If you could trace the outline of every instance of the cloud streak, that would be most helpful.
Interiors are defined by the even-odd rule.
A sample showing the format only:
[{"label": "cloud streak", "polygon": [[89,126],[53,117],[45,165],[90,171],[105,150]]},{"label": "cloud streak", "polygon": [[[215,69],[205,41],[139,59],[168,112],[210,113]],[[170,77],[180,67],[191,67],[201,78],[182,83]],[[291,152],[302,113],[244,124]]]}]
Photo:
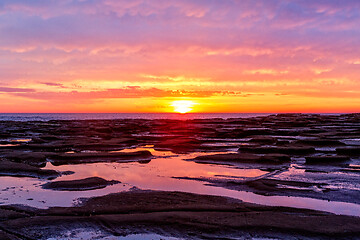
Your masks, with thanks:
[{"label": "cloud streak", "polygon": [[36,92],[35,90],[31,89],[4,88],[0,88],[0,92],[6,92],[11,93],[16,96],[26,97],[26,98],[43,100],[50,101],[62,101],[85,100],[103,99],[114,98],[112,99],[121,98],[161,98],[165,97],[170,98],[183,97],[200,98],[204,98],[214,96],[239,96],[242,94],[240,92],[230,91],[198,91],[176,90],[162,90],[157,88],[153,88],[145,89],[138,86],[128,86],[130,87],[119,89],[110,89],[94,91],[78,92],[80,91],[60,92],[55,92],[51,91],[43,92]]},{"label": "cloud streak", "polygon": [[0,87],[0,93],[32,93],[36,91],[34,89],[26,88],[21,88],[5,87]]}]

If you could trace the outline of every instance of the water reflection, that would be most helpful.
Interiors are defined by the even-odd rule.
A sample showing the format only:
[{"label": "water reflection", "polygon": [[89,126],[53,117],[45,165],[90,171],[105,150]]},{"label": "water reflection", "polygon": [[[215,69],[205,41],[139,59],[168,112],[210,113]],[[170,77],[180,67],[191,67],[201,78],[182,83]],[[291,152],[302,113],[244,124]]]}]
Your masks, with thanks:
[{"label": "water reflection", "polygon": [[101,163],[73,165],[52,166],[49,162],[45,169],[53,169],[59,171],[74,171],[75,173],[71,175],[64,175],[56,180],[73,180],[95,176],[104,178],[108,180],[117,180],[141,188],[163,190],[178,190],[191,191],[193,184],[192,182],[189,187],[187,181],[172,178],[175,177],[206,178],[213,178],[219,176],[227,176],[230,178],[240,178],[244,179],[250,177],[256,177],[268,173],[258,169],[240,169],[235,167],[210,164],[200,164],[190,161],[184,161],[185,158],[194,158],[197,156],[209,154],[205,153],[175,154],[169,151],[157,151],[149,146],[145,147],[121,150],[117,152],[130,152],[144,150],[148,150],[156,157],[146,164],[139,164],[138,162],[122,163]]},{"label": "water reflection", "polygon": [[266,205],[305,208],[326,211],[338,214],[342,214],[360,216],[360,205],[351,203],[335,202],[330,202],[323,200],[299,197],[269,196],[262,196],[250,192],[238,191],[208,185],[204,182],[194,180],[178,179],[172,177],[207,178],[224,178],[243,179],[260,176],[269,172],[253,168],[240,168],[232,166],[209,164],[198,164],[192,161],[184,161],[207,153],[175,154],[169,151],[155,151],[152,146],[143,146],[145,147],[121,150],[121,152],[127,152],[143,150],[148,150],[153,154],[154,158],[149,162],[141,164],[137,162],[117,163],[99,163],[87,164],[54,166],[49,162],[44,169],[53,169],[59,171],[74,171],[73,175],[63,175],[55,180],[73,180],[96,176],[109,180],[117,180],[122,182],[102,189],[78,192],[76,191],[57,191],[42,189],[41,185],[47,182],[42,180],[26,178],[0,177],[0,204],[25,204],[31,206],[43,208],[53,206],[70,206],[75,203],[77,198],[85,198],[95,196],[100,196],[115,192],[126,191],[134,187],[145,189],[171,191],[181,191],[200,194],[217,195],[235,198],[248,202]]}]

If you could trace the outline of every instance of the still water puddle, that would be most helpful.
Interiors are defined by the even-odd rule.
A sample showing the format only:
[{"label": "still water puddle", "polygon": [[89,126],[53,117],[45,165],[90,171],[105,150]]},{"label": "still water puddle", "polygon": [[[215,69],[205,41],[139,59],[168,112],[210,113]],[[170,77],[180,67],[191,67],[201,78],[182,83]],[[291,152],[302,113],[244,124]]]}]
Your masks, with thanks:
[{"label": "still water puddle", "polygon": [[19,144],[0,144],[0,147],[12,147],[19,146]]},{"label": "still water puddle", "polygon": [[90,231],[87,229],[79,229],[75,232],[63,233],[61,237],[48,238],[47,240],[66,240],[71,239],[75,240],[92,239],[114,240],[184,240],[184,238],[179,238],[175,237],[165,236],[157,234],[150,233],[138,234],[131,234],[124,236],[108,236],[100,231]]},{"label": "still water puddle", "polygon": [[15,138],[17,139],[12,139],[11,142],[23,143],[27,143],[33,140],[30,138]]},{"label": "still water puddle", "polygon": [[355,138],[353,139],[347,139],[341,140],[339,141],[348,145],[353,145],[360,146],[360,138]]},{"label": "still water puddle", "polygon": [[13,139],[0,139],[0,147],[12,147],[19,146],[20,143],[27,143],[33,140],[29,138],[15,138]]},{"label": "still water puddle", "polygon": [[88,191],[53,191],[48,189],[44,189],[40,186],[48,181],[31,178],[0,177],[0,205],[17,204],[21,204],[39,208],[45,208],[53,206],[70,206],[77,203],[77,198],[86,198],[96,196],[100,196],[108,194],[108,193],[129,190],[129,186],[125,184],[118,184],[110,186],[106,188]]},{"label": "still water puddle", "polygon": [[44,189],[40,186],[48,181],[29,178],[0,177],[0,204],[23,204],[39,208],[45,208],[53,206],[71,206],[77,203],[79,198],[87,198],[95,196],[100,196],[116,192],[127,191],[134,187],[142,189],[146,189],[168,191],[179,191],[192,193],[224,196],[238,199],[248,202],[273,206],[281,206],[312,209],[330,212],[340,214],[360,216],[360,205],[351,203],[337,202],[331,202],[323,200],[300,197],[272,196],[262,196],[249,192],[232,190],[214,186],[210,186],[203,182],[194,180],[180,179],[173,177],[237,179],[235,180],[257,177],[268,173],[268,172],[253,168],[240,168],[229,166],[210,164],[200,164],[186,160],[202,155],[210,154],[208,153],[175,154],[171,152],[154,150],[151,145],[146,147],[121,150],[121,152],[127,152],[143,150],[148,150],[153,154],[154,158],[148,163],[129,162],[125,163],[101,163],[70,165],[54,166],[49,162],[44,169],[53,169],[59,171],[73,171],[75,174],[59,176],[55,181],[68,180],[74,180],[97,176],[109,180],[117,180],[122,183],[113,185],[100,189],[85,191],[57,191]]}]

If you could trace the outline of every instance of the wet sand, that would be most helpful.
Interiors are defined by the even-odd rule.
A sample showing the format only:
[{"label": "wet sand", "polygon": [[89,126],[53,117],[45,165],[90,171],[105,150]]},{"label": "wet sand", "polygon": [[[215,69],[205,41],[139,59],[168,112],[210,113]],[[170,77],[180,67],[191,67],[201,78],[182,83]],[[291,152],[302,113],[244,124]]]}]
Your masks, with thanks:
[{"label": "wet sand", "polygon": [[[213,238],[235,239],[268,238],[311,238],[326,239],[330,238],[357,239],[360,234],[360,114],[333,115],[281,114],[244,119],[154,120],[137,119],[59,121],[37,122],[0,121],[0,181],[15,184],[0,189],[0,239],[47,239],[53,237],[60,239],[73,238],[93,239],[114,236],[121,240],[131,236],[140,238],[152,237],[196,239]],[[303,205],[296,202],[301,199]],[[38,195],[45,195],[43,200]]]}]

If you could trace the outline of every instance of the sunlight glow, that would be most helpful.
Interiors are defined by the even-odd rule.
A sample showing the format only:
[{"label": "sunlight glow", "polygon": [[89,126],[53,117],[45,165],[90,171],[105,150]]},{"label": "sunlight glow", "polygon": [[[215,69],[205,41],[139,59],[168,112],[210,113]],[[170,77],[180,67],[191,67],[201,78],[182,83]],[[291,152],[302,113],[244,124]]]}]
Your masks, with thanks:
[{"label": "sunlight glow", "polygon": [[192,101],[188,100],[176,100],[178,101],[173,101],[171,105],[172,106],[174,107],[174,112],[182,113],[183,114],[192,111],[192,107],[196,104]]}]

